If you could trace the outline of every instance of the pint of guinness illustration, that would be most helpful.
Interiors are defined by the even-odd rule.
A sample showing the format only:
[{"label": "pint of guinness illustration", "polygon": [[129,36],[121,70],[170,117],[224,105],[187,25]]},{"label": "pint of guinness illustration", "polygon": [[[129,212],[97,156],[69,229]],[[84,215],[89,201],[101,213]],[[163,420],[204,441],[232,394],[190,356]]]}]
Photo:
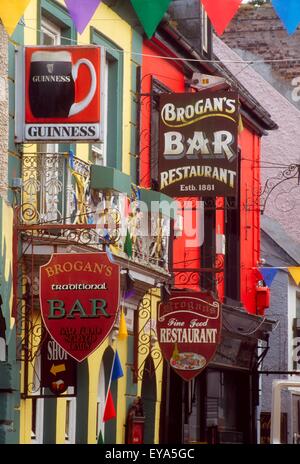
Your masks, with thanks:
[{"label": "pint of guinness illustration", "polygon": [[[31,110],[34,117],[39,118],[67,118],[77,114],[84,110],[91,102],[95,94],[97,85],[97,78],[95,69],[92,63],[86,58],[79,59],[74,65],[72,62],[72,57],[70,52],[66,51],[47,51],[41,50],[33,53],[31,58],[30,67],[29,92],[29,98]],[[75,83],[77,79],[79,69],[81,65],[87,66],[91,76],[91,84],[86,96],[82,101],[76,103],[76,88]]]}]

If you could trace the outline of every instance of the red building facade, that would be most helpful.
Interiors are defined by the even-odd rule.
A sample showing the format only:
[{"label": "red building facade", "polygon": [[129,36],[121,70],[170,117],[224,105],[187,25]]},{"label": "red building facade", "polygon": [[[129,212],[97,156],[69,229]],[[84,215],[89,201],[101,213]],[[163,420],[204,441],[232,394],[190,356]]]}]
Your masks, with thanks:
[{"label": "red building facade", "polygon": [[[192,81],[193,73],[225,77],[230,88],[239,92],[243,125],[239,132],[239,178],[237,198],[201,198],[204,202],[201,227],[205,239],[192,247],[186,247],[187,237],[182,233],[180,237],[175,231],[171,266],[173,270],[172,283],[175,288],[211,291],[223,304],[222,340],[215,357],[206,369],[190,382],[183,382],[166,363],[164,367],[164,391],[161,409],[161,443],[222,442],[247,443],[256,441],[255,422],[258,386],[257,377],[257,341],[267,339],[267,334],[273,327],[258,316],[256,289],[259,279],[258,269],[260,257],[260,216],[259,203],[260,181],[260,140],[267,130],[275,129],[276,125],[267,113],[226,69],[221,63],[205,63],[207,56],[196,53],[182,35],[168,24],[162,24],[153,39],[144,41],[141,80],[140,120],[141,128],[140,151],[140,184],[144,187],[158,190],[158,173],[159,95],[163,93],[180,93],[197,91]],[[196,198],[190,198],[195,205]]]}]

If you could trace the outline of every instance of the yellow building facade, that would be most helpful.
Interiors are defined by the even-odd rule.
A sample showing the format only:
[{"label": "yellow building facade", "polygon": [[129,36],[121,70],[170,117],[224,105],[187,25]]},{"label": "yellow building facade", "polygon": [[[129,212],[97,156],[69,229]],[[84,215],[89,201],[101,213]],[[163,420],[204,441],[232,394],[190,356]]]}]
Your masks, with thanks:
[{"label": "yellow building facade", "polygon": [[[127,7],[119,1],[113,10],[102,2],[83,34],[78,35],[62,1],[48,0],[31,0],[24,16],[24,23],[18,26],[19,33],[13,37],[12,47],[19,50],[24,46],[99,45],[105,52],[105,82],[102,89],[104,128],[104,141],[100,144],[24,144],[18,147],[22,185],[17,191],[17,199],[15,229],[15,284],[18,291],[13,304],[18,323],[17,340],[20,348],[17,358],[20,364],[20,417],[19,444],[40,443],[97,443],[100,439],[100,431],[105,443],[126,443],[127,419],[129,409],[138,396],[142,399],[145,421],[144,442],[158,444],[163,363],[155,332],[157,303],[161,300],[159,287],[169,280],[167,252],[168,237],[157,233],[145,238],[140,237],[138,227],[139,202],[143,200],[147,205],[159,199],[159,193],[137,187],[138,149],[136,144],[138,125],[137,97],[138,69],[141,64],[142,35],[122,17]],[[52,253],[80,253],[108,250],[121,270],[121,288],[120,309],[124,311],[128,334],[127,338],[119,339],[119,321],[99,348],[83,362],[77,364],[77,386],[57,398],[41,385],[41,373],[43,333],[39,305],[39,267],[48,261]],[[95,241],[95,229],[90,228],[96,224],[98,234],[103,236],[99,217],[112,222],[111,227],[118,230],[128,204],[131,212],[125,226],[129,232],[133,253],[124,252],[125,233],[111,244]],[[102,422],[112,366],[117,349],[124,375],[110,384],[117,418]],[[153,221],[160,226],[161,216],[159,212]],[[96,199],[96,214],[90,204]],[[164,220],[168,227],[170,220],[167,216]]]}]

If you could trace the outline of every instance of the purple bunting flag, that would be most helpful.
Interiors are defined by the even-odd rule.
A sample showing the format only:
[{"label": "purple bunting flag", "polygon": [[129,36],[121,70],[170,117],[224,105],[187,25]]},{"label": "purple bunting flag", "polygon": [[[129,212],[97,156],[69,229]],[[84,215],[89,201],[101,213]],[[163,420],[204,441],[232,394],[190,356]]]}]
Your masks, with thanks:
[{"label": "purple bunting flag", "polygon": [[101,2],[101,0],[84,0],[86,1],[78,0],[65,0],[66,5],[78,32],[79,32],[81,35],[90,21]]}]

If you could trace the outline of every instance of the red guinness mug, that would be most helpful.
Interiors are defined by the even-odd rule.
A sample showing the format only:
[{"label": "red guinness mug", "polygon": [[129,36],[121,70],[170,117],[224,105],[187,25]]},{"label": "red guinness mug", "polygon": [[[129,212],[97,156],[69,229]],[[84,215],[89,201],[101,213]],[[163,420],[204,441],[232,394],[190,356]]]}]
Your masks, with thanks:
[{"label": "red guinness mug", "polygon": [[[72,55],[67,51],[37,51],[32,54],[30,67],[29,97],[32,114],[37,118],[66,118],[77,114],[84,110],[91,102],[95,94],[97,81],[95,68],[91,62],[84,58],[78,60],[76,64],[72,64]],[[81,101],[75,103],[76,94],[75,85],[78,75],[79,68],[82,64],[88,67],[91,75],[91,85],[87,96]]]}]

